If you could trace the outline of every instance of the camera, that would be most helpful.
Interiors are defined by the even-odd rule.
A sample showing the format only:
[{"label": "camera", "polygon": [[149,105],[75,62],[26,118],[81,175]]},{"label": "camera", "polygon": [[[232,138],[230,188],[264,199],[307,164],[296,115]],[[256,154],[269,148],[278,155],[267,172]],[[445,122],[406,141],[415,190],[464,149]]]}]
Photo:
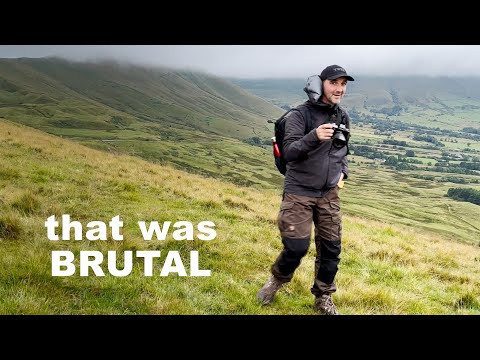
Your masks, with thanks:
[{"label": "camera", "polygon": [[337,124],[332,124],[334,129],[334,132],[332,136],[332,140],[333,144],[336,148],[340,148],[346,145],[348,141],[350,131],[344,124],[340,124],[338,127]]}]

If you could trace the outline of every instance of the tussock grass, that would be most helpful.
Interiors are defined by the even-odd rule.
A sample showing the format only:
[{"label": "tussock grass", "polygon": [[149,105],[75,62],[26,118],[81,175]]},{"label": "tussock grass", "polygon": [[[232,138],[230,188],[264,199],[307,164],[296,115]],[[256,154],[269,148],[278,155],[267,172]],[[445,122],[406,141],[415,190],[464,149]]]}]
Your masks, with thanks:
[{"label": "tussock grass", "polygon": [[22,226],[20,218],[15,212],[11,211],[6,211],[0,215],[0,239],[19,239],[22,232]]},{"label": "tussock grass", "polygon": [[[281,198],[279,192],[243,187],[183,172],[168,166],[150,163],[135,157],[111,154],[95,150],[6,121],[0,122],[0,157],[5,169],[15,169],[14,176],[0,176],[0,314],[313,314],[313,297],[309,290],[312,284],[315,252],[313,243],[292,281],[280,290],[272,305],[263,308],[256,302],[256,294],[269,275],[269,269],[281,249],[276,220]],[[343,314],[480,314],[480,250],[479,246],[453,241],[439,233],[358,214],[371,214],[369,205],[383,206],[373,201],[381,198],[377,194],[364,204],[360,201],[356,204],[358,211],[347,211],[358,198],[347,187],[343,198],[350,201],[344,214],[344,242],[334,299]],[[124,241],[115,241],[109,232],[107,240],[48,240],[44,223],[53,213],[58,217],[65,213],[84,225],[93,220],[108,222],[116,215],[122,216]],[[132,274],[123,278],[109,275],[106,263],[102,264],[106,277],[78,276],[79,253],[86,250],[96,250],[107,256],[108,251],[117,251],[117,268],[122,269],[124,251],[158,250],[162,253],[159,262],[154,262],[152,277],[144,276],[144,261],[134,257]],[[172,221],[188,221],[195,225],[204,220],[214,221],[217,237],[210,241],[173,239],[170,232],[165,241],[143,239],[137,221]],[[190,251],[199,251],[199,268],[211,270],[211,277],[181,277],[175,274],[160,278],[161,267],[168,251],[178,251],[188,273],[190,268]],[[76,274],[69,277],[51,277],[51,254],[52,250],[70,250],[75,256]],[[41,151],[24,152],[31,142]],[[41,175],[45,181],[32,181]]]},{"label": "tussock grass", "polygon": [[40,209],[41,205],[41,204],[37,196],[30,192],[27,192],[22,195],[18,198],[12,202],[11,207],[17,210],[26,214],[30,214],[35,212]]}]

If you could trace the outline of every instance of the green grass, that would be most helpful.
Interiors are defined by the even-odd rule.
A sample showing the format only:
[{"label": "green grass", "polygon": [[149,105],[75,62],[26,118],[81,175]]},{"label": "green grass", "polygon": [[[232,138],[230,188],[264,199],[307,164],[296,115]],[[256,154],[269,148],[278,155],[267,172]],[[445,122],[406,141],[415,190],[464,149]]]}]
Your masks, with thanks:
[{"label": "green grass", "polygon": [[[0,182],[0,313],[5,314],[313,314],[311,287],[314,250],[312,246],[292,281],[281,290],[271,306],[261,307],[254,296],[268,276],[269,267],[282,248],[275,219],[281,199],[277,190],[262,190],[244,187],[179,171],[167,166],[147,162],[138,158],[98,151],[6,121],[0,121],[0,154],[5,170]],[[395,218],[389,223],[383,220],[389,213],[380,201],[380,192],[359,194],[362,178],[354,169],[351,182],[344,190],[344,244],[338,279],[339,290],[333,297],[343,314],[479,314],[480,271],[478,266],[480,247],[451,241],[442,234],[401,225]],[[75,254],[77,267],[80,251],[97,250],[105,255],[114,249],[121,260],[125,251],[161,250],[160,262],[154,264],[152,277],[143,276],[143,260],[135,259],[132,275],[117,278],[109,274],[105,263],[101,265],[106,277],[78,276],[60,277],[51,277],[51,253],[55,250],[69,250]],[[118,214],[125,223],[121,230],[125,240],[48,240],[44,223],[52,215],[69,214],[84,225],[95,220],[107,222]],[[137,225],[137,221],[190,221],[193,225],[205,220],[213,221],[218,235],[213,241],[176,241],[170,236],[164,241],[144,241]],[[189,273],[189,252],[199,251],[199,268],[211,270],[211,277],[180,277],[174,274],[160,278],[161,265],[168,251],[178,251]],[[400,194],[413,197],[413,189],[397,187],[391,194],[392,200]],[[379,203],[373,213],[382,215],[377,220],[368,219],[375,197]],[[363,200],[357,215],[354,204],[359,198]],[[438,214],[423,215],[433,220]]]},{"label": "green grass", "polygon": [[373,219],[407,225],[420,231],[436,232],[455,241],[464,241],[476,245],[480,238],[480,227],[477,222],[480,217],[480,208],[476,205],[469,203],[455,201],[444,197],[450,187],[469,187],[480,189],[479,184],[460,185],[456,184],[433,182],[414,178],[392,171],[379,170],[378,168],[371,168],[361,169],[359,164],[355,164],[351,169],[353,176],[349,179],[345,189],[346,197],[344,201],[345,210],[352,214]]}]

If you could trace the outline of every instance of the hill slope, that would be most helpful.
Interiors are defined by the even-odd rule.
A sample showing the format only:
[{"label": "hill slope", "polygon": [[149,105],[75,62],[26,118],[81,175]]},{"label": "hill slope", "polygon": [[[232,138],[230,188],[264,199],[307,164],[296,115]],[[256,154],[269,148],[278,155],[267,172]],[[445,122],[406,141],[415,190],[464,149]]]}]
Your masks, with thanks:
[{"label": "hill slope", "polygon": [[[131,157],[103,153],[8,121],[0,120],[0,271],[0,314],[313,314],[310,288],[313,265],[313,246],[302,263],[293,281],[280,291],[271,307],[262,307],[257,304],[255,294],[268,275],[268,269],[281,248],[276,227],[276,215],[280,198],[275,192],[258,191],[203,178]],[[338,278],[339,291],[333,296],[340,311],[345,314],[480,314],[480,247],[451,242],[438,236],[399,226],[394,226],[345,214],[343,251]],[[84,225],[91,221],[102,221],[106,223],[119,214],[124,224],[122,230],[124,241],[113,240],[110,231],[108,240],[48,240],[44,223],[53,213],[58,217],[67,214]],[[121,270],[124,251],[161,250],[161,257],[153,262],[153,276],[144,276],[144,259],[134,259],[133,273],[124,277],[115,277],[109,274],[106,263],[101,264],[106,276],[79,276],[79,252],[98,250],[107,258],[107,251],[116,251]],[[188,221],[195,225],[204,220],[214,221],[217,234],[214,240],[173,240],[170,231],[167,240],[144,241],[137,225],[138,221],[178,222]],[[189,253],[196,250],[199,254],[199,268],[212,270],[209,277],[160,276],[161,267],[169,251],[178,251],[189,275],[190,264]],[[72,251],[75,255],[76,274],[68,277],[51,277],[52,251]]]},{"label": "hill slope", "polygon": [[[156,163],[169,163],[181,169],[207,176],[214,176],[239,184],[257,186],[271,186],[281,182],[281,176],[272,168],[268,167],[270,156],[266,149],[244,143],[244,139],[255,138],[270,139],[273,129],[265,120],[279,116],[283,111],[266,101],[249,93],[226,80],[203,74],[142,67],[111,62],[93,63],[77,63],[54,58],[40,59],[0,59],[0,118],[8,119],[37,128],[49,133],[73,139],[91,147],[111,152],[135,155]],[[256,166],[256,174],[251,173],[251,166]]]},{"label": "hill slope", "polygon": [[268,136],[270,132],[266,125],[266,120],[281,114],[281,109],[225,80],[200,73],[174,71],[158,68],[149,68],[112,62],[90,63],[77,63],[55,58],[35,59],[22,58],[18,59],[0,59],[0,116],[8,118],[52,132],[57,128],[94,129],[102,129],[114,133],[119,130],[127,128],[143,131],[152,135],[159,135],[153,130],[159,127],[198,131],[241,139],[259,135]]}]

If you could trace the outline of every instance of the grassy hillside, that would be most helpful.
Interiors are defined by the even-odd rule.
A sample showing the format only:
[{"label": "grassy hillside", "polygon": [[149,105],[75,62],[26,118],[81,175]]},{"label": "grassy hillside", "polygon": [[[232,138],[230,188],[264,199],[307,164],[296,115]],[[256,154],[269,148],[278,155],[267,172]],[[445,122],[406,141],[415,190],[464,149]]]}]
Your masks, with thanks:
[{"label": "grassy hillside", "polygon": [[57,134],[59,128],[91,129],[104,130],[103,137],[115,136],[121,129],[139,132],[144,136],[158,136],[163,128],[196,131],[242,139],[254,136],[269,136],[269,130],[266,126],[266,120],[281,114],[282,110],[262,99],[225,80],[200,73],[174,71],[160,68],[149,68],[112,62],[92,63],[75,63],[55,58],[36,59],[23,58],[19,59],[0,59],[0,116],[7,118]]},{"label": "grassy hillside", "polygon": [[[276,218],[280,197],[277,191],[262,191],[233,185],[183,172],[136,158],[98,151],[4,120],[0,122],[0,314],[314,314],[310,292],[313,264],[313,246],[302,263],[293,281],[280,291],[271,307],[262,307],[257,304],[255,294],[268,275],[268,269],[281,248],[276,227]],[[363,211],[370,211],[372,216],[386,217],[386,210],[373,200],[381,193],[359,193],[359,189],[368,182],[358,174],[352,185],[345,188],[344,201],[348,208],[344,216],[344,245],[338,280],[339,291],[333,297],[343,314],[480,314],[480,247],[453,242],[427,230],[363,218]],[[144,261],[134,258],[133,272],[125,277],[115,277],[109,274],[106,264],[101,264],[106,276],[79,276],[79,253],[88,250],[96,250],[107,256],[107,251],[116,251],[121,260],[124,251],[161,250],[160,261],[153,264],[153,276],[144,276]],[[122,230],[124,240],[89,240],[48,240],[44,222],[51,215],[69,214],[84,225],[93,220],[107,222],[119,214],[124,224]],[[204,220],[214,221],[217,235],[213,240],[173,240],[170,232],[167,240],[144,241],[137,226],[137,221],[188,221],[195,225]],[[199,268],[211,270],[211,277],[158,276],[168,251],[178,251],[189,274],[189,252],[199,252]],[[69,250],[75,254],[76,274],[69,277],[52,277],[51,256],[53,250]],[[370,199],[366,205],[355,204],[359,196]]]},{"label": "grassy hillside", "polygon": [[459,185],[446,182],[435,182],[414,178],[415,171],[408,171],[400,173],[396,171],[379,170],[376,165],[368,166],[353,163],[350,167],[352,174],[345,189],[345,210],[350,214],[394,224],[403,224],[418,232],[432,232],[437,233],[455,242],[466,242],[480,247],[480,206],[467,202],[456,201],[445,197],[449,188],[473,188],[480,190],[479,184]]},{"label": "grassy hillside", "polygon": [[270,186],[281,183],[281,177],[271,167],[265,167],[268,150],[258,147],[254,147],[241,142],[252,137],[268,139],[272,136],[272,128],[266,120],[279,116],[283,111],[264,100],[223,79],[198,73],[149,68],[111,62],[93,63],[76,63],[54,58],[42,59],[0,59],[0,117],[28,125],[59,136],[73,139],[91,147],[115,153],[123,153],[141,157],[152,162],[173,165],[181,169],[208,176],[214,176],[239,184],[257,186]]}]

